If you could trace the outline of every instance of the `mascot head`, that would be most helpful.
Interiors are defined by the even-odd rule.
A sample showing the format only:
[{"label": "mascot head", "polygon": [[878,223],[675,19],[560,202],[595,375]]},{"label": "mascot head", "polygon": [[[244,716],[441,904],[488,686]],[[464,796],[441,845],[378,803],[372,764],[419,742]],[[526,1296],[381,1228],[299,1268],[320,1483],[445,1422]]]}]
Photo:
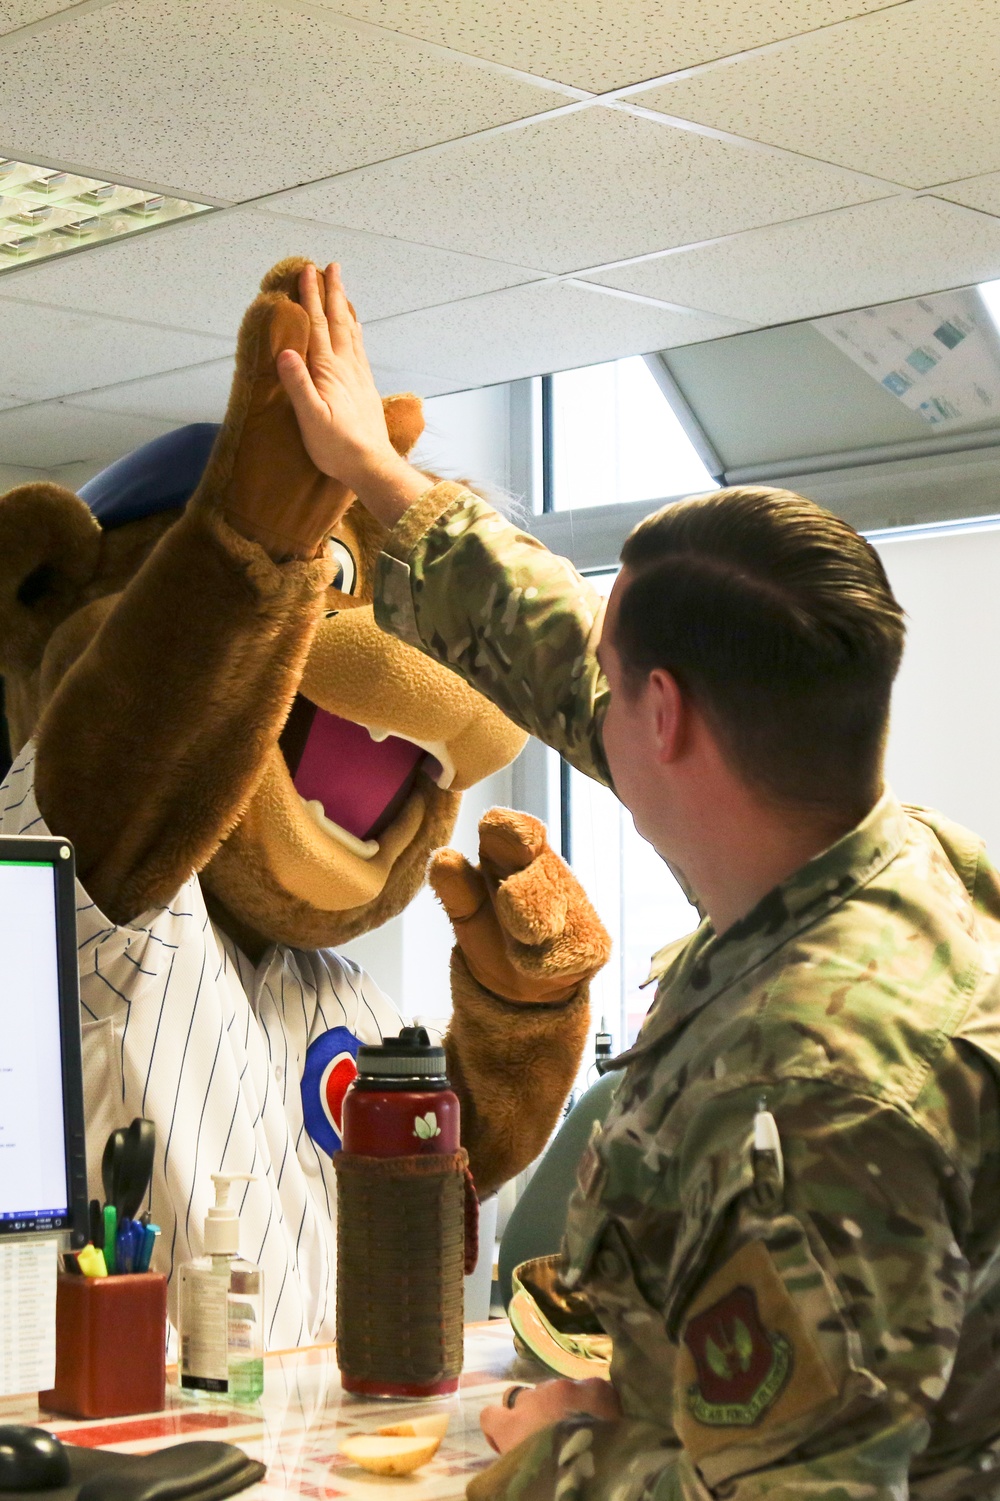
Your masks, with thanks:
[{"label": "mascot head", "polygon": [[[279,738],[263,749],[263,774],[239,818],[200,874],[215,917],[251,951],[272,940],[312,948],[341,942],[386,922],[409,902],[424,878],[429,852],[449,840],[463,790],[510,762],[525,742],[523,733],[453,674],[376,627],[372,605],[373,567],[385,534],[360,506],[350,507],[326,541],[335,570],[295,700]],[[199,424],[172,432],[118,461],[84,486],[79,497],[51,485],[26,486],[8,496],[0,508],[0,653],[12,747],[16,753],[30,736],[58,679],[86,646],[163,534],[175,523],[197,486],[218,438],[216,426]],[[409,452],[424,427],[418,398],[389,397],[384,405],[391,437],[399,452]],[[156,713],[155,683],[150,685],[150,713]]]}]

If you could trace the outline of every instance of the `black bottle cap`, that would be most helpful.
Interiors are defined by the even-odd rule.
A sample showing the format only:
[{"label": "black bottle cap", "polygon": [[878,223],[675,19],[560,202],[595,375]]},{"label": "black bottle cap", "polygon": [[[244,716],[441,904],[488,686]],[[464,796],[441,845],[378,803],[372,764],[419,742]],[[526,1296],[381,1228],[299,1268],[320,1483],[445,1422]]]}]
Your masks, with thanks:
[{"label": "black bottle cap", "polygon": [[379,1045],[362,1044],[357,1059],[359,1078],[444,1078],[446,1071],[446,1058],[443,1046],[432,1044],[425,1027],[404,1027],[397,1038],[387,1038]]}]

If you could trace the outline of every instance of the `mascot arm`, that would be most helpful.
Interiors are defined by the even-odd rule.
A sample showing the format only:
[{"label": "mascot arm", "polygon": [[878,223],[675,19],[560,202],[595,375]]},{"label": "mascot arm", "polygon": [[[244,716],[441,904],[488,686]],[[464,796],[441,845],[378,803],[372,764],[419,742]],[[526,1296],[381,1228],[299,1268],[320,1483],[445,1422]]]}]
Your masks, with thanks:
[{"label": "mascot arm", "polygon": [[446,1041],[449,1072],[463,1103],[463,1137],[480,1194],[487,1195],[534,1160],[548,1141],[578,1071],[589,1028],[589,981],[610,956],[610,940],[582,888],[563,861],[548,846],[544,825],[528,814],[494,808],[480,822],[480,864],[475,868],[455,850],[437,851],[428,875],[452,922],[457,940],[451,966],[453,1014]]},{"label": "mascot arm", "polygon": [[[351,498],[341,485],[318,472],[301,444],[294,415],[275,372],[274,357],[281,348],[307,348],[310,319],[295,300],[302,260],[284,261],[267,275],[240,328],[231,398],[206,471],[182,518],[166,533],[120,596],[85,608],[51,639],[42,673],[43,717],[39,726],[36,784],[40,810],[48,823],[75,842],[81,876],[94,900],[113,921],[126,922],[153,905],[169,901],[185,878],[203,868],[244,810],[264,769],[266,752],[277,739],[297,688],[333,570],[322,541]],[[423,422],[417,398],[401,397],[386,404],[387,427],[401,453],[411,446]]]},{"label": "mascot arm", "polygon": [[105,618],[72,662],[76,643],[55,632],[42,665],[43,712],[37,730],[36,794],[45,823],[74,841],[81,879],[92,898],[113,922],[127,922],[152,905],[168,902],[192,871],[202,868],[239,816],[263,771],[265,750],[276,740],[299,682],[332,566],[328,562],[273,564],[260,548],[238,536],[221,518],[193,502],[180,521],[168,531],[110,610],[100,603]]},{"label": "mascot arm", "polygon": [[579,1068],[589,1028],[589,985],[580,983],[569,1000],[559,1004],[526,1005],[509,1002],[489,992],[472,977],[461,949],[455,948],[451,965],[453,1015],[445,1041],[449,1077],[461,1100],[463,1141],[480,1198],[492,1193],[526,1167],[542,1152],[556,1125]]}]

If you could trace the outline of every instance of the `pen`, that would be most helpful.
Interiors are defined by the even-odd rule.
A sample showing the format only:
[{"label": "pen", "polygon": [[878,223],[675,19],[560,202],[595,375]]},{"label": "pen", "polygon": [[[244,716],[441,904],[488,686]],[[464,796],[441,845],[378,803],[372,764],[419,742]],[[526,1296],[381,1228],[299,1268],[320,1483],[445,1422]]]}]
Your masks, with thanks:
[{"label": "pen", "polygon": [[104,1208],[104,1225],[103,1246],[105,1263],[109,1274],[117,1270],[116,1261],[117,1211],[113,1204],[106,1204]]},{"label": "pen", "polygon": [[115,1271],[120,1274],[128,1274],[134,1271],[134,1241],[132,1221],[126,1217],[122,1217],[115,1239]]},{"label": "pen", "polygon": [[140,1271],[146,1271],[150,1268],[151,1259],[156,1239],[160,1233],[160,1227],[151,1223],[144,1226],[144,1238],[136,1269]]}]

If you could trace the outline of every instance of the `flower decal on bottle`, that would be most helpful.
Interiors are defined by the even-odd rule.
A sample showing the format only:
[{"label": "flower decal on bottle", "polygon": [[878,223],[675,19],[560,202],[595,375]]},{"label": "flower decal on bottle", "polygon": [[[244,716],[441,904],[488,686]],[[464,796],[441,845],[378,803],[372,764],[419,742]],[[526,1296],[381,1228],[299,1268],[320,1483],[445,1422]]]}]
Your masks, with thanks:
[{"label": "flower decal on bottle", "polygon": [[421,1140],[427,1140],[439,1136],[441,1132],[435,1112],[429,1111],[424,1116],[415,1118],[414,1127],[414,1135]]}]

